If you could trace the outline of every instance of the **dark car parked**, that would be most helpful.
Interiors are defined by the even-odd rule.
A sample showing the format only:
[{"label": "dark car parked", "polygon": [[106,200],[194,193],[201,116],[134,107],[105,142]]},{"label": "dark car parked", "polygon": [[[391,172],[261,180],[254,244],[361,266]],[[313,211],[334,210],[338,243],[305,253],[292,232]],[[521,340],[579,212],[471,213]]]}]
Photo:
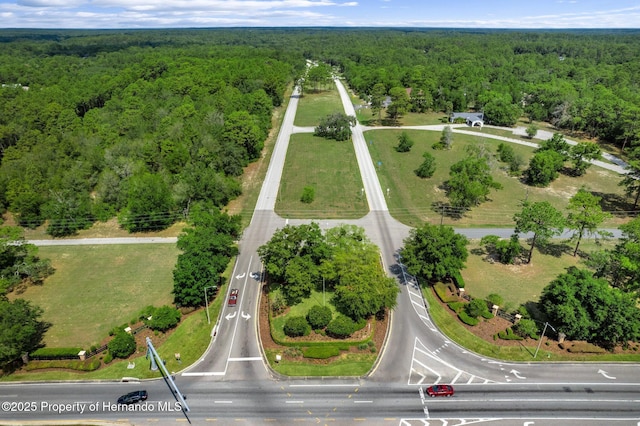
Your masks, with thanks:
[{"label": "dark car parked", "polygon": [[130,404],[135,403],[146,400],[148,398],[148,394],[146,390],[137,390],[139,391],[134,391],[126,394],[119,397],[117,401],[120,404]]}]

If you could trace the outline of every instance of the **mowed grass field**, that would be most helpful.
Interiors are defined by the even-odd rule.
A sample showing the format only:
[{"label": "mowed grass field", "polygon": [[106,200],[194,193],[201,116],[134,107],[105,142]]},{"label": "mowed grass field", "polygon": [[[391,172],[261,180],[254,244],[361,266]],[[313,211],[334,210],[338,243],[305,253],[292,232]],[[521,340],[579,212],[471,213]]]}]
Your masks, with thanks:
[{"label": "mowed grass field", "polygon": [[15,295],[30,301],[44,309],[43,319],[53,324],[44,337],[46,345],[52,347],[81,347],[86,349],[108,337],[108,332],[114,327],[131,321],[143,307],[150,305],[159,306],[172,304],[173,271],[179,251],[174,244],[134,244],[128,245],[62,246],[39,246],[39,257],[50,259],[56,271],[40,286],[30,286],[22,295]]},{"label": "mowed grass field", "polygon": [[[485,149],[495,154],[500,141],[480,136],[453,134],[453,144],[451,150],[435,150],[430,147],[441,138],[441,131],[405,130],[415,144],[409,153],[398,153],[394,149],[403,130],[396,129],[366,131],[365,135],[372,158],[377,167],[378,175],[382,188],[389,188],[388,206],[393,217],[410,226],[418,226],[423,222],[440,223],[442,214],[435,206],[439,203],[449,203],[442,185],[448,179],[451,165],[466,156],[466,146],[471,145],[484,145]],[[618,185],[622,178],[618,174],[593,166],[581,178],[562,175],[547,188],[537,188],[523,184],[519,178],[509,176],[504,169],[505,165],[495,159],[493,166],[493,176],[504,188],[490,192],[489,201],[471,209],[460,218],[444,217],[444,224],[460,227],[470,227],[513,226],[513,214],[521,210],[521,204],[525,199],[531,201],[547,201],[564,212],[570,198],[583,186],[604,199],[605,210],[624,210],[627,206],[622,187]],[[436,172],[432,178],[422,179],[416,176],[414,170],[423,162],[423,152],[430,152],[436,158]],[[514,144],[509,144],[527,163],[533,154],[533,148]],[[621,219],[614,218],[604,225],[617,227]]]},{"label": "mowed grass field", "polygon": [[[316,137],[311,134],[293,134],[289,145],[278,196],[275,209],[278,214],[286,218],[316,218],[320,219],[339,218],[358,218],[367,214],[368,208],[366,197],[362,193],[362,180],[351,141],[336,141]],[[315,188],[315,200],[311,203],[304,203],[300,201],[303,191],[308,186]]]},{"label": "mowed grass field", "polygon": [[294,122],[295,125],[303,127],[312,126],[317,126],[323,118],[331,114],[340,112],[344,113],[344,109],[338,92],[334,83],[330,84],[316,92],[311,91],[305,92],[303,96],[300,98]]}]

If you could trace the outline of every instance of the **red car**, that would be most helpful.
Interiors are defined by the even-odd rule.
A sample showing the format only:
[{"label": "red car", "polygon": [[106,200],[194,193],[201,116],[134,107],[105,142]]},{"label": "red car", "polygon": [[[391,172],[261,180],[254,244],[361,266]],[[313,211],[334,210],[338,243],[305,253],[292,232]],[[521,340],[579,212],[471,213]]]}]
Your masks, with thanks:
[{"label": "red car", "polygon": [[236,306],[237,302],[238,294],[238,289],[232,289],[228,300],[228,305],[231,306]]},{"label": "red car", "polygon": [[443,396],[449,397],[454,395],[454,390],[452,386],[450,385],[434,385],[427,388],[427,393],[430,397]]}]

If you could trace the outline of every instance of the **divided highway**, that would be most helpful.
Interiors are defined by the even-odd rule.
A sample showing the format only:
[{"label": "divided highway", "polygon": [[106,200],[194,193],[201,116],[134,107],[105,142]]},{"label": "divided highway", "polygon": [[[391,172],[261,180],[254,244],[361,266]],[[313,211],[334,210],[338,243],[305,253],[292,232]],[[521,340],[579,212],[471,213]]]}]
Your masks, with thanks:
[{"label": "divided highway", "polygon": [[[364,137],[364,128],[358,124],[353,129],[353,142],[370,210],[366,216],[358,220],[323,220],[318,222],[323,229],[341,223],[352,223],[364,228],[372,241],[380,247],[385,267],[390,275],[397,276],[401,289],[397,309],[393,312],[389,337],[376,368],[365,378],[285,378],[273,373],[264,363],[259,340],[257,317],[262,268],[256,250],[281,226],[309,221],[287,221],[273,212],[291,132],[305,130],[293,126],[298,99],[297,90],[290,100],[253,217],[240,242],[240,255],[235,266],[230,287],[240,289],[237,306],[224,308],[219,318],[212,318],[212,343],[200,361],[176,374],[176,382],[186,396],[190,411],[182,411],[165,381],[84,383],[0,384],[1,423],[35,421],[37,425],[45,421],[69,422],[112,421],[121,424],[178,424],[186,421],[197,424],[287,425],[291,424],[374,425],[455,425],[474,423],[497,425],[640,425],[640,364],[543,363],[508,363],[479,356],[449,341],[432,323],[418,285],[413,277],[404,275],[396,254],[410,230],[390,216]],[[149,399],[131,413],[113,404],[119,395],[140,388],[149,390]],[[453,398],[424,398],[419,389],[434,383],[453,383],[457,392]],[[349,97],[341,82],[335,80],[347,114],[356,115]]]}]

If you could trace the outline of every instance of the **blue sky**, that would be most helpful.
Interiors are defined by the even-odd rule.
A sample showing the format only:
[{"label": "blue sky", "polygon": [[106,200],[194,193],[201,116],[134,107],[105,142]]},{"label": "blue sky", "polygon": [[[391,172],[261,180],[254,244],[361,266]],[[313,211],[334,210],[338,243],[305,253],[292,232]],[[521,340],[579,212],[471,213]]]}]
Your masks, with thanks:
[{"label": "blue sky", "polygon": [[264,26],[268,27],[323,26],[446,27],[487,28],[640,28],[640,0],[386,0],[128,0],[0,0],[0,28],[159,28]]}]

